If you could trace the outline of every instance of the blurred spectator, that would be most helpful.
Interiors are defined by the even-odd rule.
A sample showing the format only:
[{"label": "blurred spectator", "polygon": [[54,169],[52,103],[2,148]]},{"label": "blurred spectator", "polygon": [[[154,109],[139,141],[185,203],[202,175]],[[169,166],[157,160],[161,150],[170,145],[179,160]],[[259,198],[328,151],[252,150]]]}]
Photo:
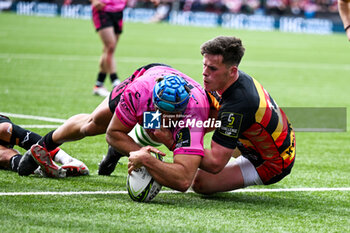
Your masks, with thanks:
[{"label": "blurred spectator", "polygon": [[328,13],[326,12],[335,13],[338,11],[337,3],[337,0],[316,0],[316,3],[319,7],[318,11]]},{"label": "blurred spectator", "polygon": [[291,13],[294,15],[298,15],[302,14],[303,10],[302,9],[302,5],[300,0],[291,0],[289,5]]},{"label": "blurred spectator", "polygon": [[223,2],[230,13],[239,13],[241,11],[242,5],[242,0],[223,0]]},{"label": "blurred spectator", "polygon": [[160,1],[154,2],[156,6],[156,10],[155,14],[150,21],[153,22],[159,22],[167,18],[168,17],[171,10],[172,3],[171,0],[164,0]]},{"label": "blurred spectator", "polygon": [[243,0],[243,4],[241,8],[241,12],[243,13],[252,14],[256,12],[261,6],[261,4],[260,0]]},{"label": "blurred spectator", "polygon": [[289,4],[288,0],[266,0],[266,13],[272,15],[282,15],[286,13],[288,9],[288,4]]},{"label": "blurred spectator", "polygon": [[315,0],[302,0],[301,3],[302,3],[301,6],[304,13],[304,16],[307,18],[313,18],[318,10],[319,8],[318,4],[317,6]]},{"label": "blurred spectator", "polygon": [[70,5],[72,2],[72,0],[64,0],[63,3],[63,5]]},{"label": "blurred spectator", "polygon": [[[185,11],[201,11],[210,12],[221,13],[227,11],[226,5],[223,2],[223,0],[185,0],[184,6],[183,9]],[[242,0],[237,0],[240,1]]]}]

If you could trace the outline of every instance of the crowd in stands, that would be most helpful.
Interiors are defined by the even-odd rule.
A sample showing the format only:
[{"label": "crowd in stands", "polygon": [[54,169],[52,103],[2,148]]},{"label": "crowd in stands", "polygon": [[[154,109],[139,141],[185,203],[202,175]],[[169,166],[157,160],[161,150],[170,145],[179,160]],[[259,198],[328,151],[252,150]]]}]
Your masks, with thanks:
[{"label": "crowd in stands", "polygon": [[[145,8],[155,8],[155,4],[157,6],[157,10],[162,16],[169,14],[170,10],[199,12],[198,11],[219,13],[232,13],[257,14],[279,16],[302,16],[308,18],[336,15],[338,18],[338,8],[337,4],[338,0],[128,0],[127,7],[136,8],[140,7]],[[58,4],[68,5],[73,4],[90,4],[90,0],[11,0],[15,2],[20,1],[54,2]]]},{"label": "crowd in stands", "polygon": [[[287,15],[300,16],[304,16],[308,18],[313,18],[317,14],[330,14],[338,12],[337,4],[337,0],[174,0],[159,0],[163,11],[172,8],[178,8],[175,10],[190,11],[200,11],[220,13],[233,13],[256,14],[260,14],[280,16]],[[146,0],[129,0],[130,7],[150,5],[151,3]]]}]

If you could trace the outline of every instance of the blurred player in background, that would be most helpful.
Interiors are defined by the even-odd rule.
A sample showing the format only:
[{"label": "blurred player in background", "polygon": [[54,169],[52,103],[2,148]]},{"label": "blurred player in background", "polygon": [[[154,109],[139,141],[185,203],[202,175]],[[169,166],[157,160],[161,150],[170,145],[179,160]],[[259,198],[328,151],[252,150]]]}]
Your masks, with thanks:
[{"label": "blurred player in background", "polygon": [[350,0],[338,0],[338,7],[340,16],[342,20],[345,32],[349,41],[350,41]]},{"label": "blurred player in background", "polygon": [[[154,129],[147,130],[137,125],[143,125],[144,112],[152,112],[152,118],[160,117],[160,113],[169,114],[169,122],[175,114],[181,114],[180,118],[198,121],[204,121],[208,119],[209,109],[209,101],[207,95],[200,84],[181,72],[166,65],[160,64],[150,64],[137,69],[130,77],[114,88],[109,97],[104,100],[91,114],[81,114],[73,116],[57,129],[44,136],[37,145],[29,150],[26,157],[31,153],[36,159],[40,153],[49,157],[48,151],[53,150],[64,142],[77,140],[90,136],[107,133],[106,139],[110,146],[107,154],[100,163],[99,170],[99,175],[109,175],[113,172],[118,161],[123,156],[128,156],[130,152],[137,151],[144,145],[160,145]],[[162,185],[181,191],[186,191],[192,182],[204,153],[203,144],[204,128],[195,126],[189,127],[183,127],[178,125],[171,128],[170,136],[175,142],[167,147],[174,152],[174,163],[167,163],[156,159],[150,154],[150,150],[159,154],[159,150],[153,147],[143,147],[141,153],[130,156],[129,172],[143,165],[147,168],[152,176]],[[20,163],[27,172],[31,172],[29,163]],[[58,172],[44,161],[42,165],[49,168],[53,174]],[[36,150],[39,146],[41,149]]]},{"label": "blurred player in background", "polygon": [[[18,170],[19,164],[23,156],[16,150],[12,148],[16,145],[27,150],[41,139],[41,136],[31,131],[25,129],[11,122],[11,121],[7,116],[0,115],[0,168],[17,172],[21,175],[21,171]],[[89,171],[86,165],[80,161],[70,156],[61,149],[57,148],[50,152],[50,156],[46,159],[50,159],[62,164],[62,166],[59,166],[53,162],[52,162],[57,168],[60,172],[60,177],[73,176],[84,175],[88,175]],[[42,175],[47,176],[51,176],[45,170],[41,170]],[[33,171],[38,168],[38,164],[33,164]]]},{"label": "blurred player in background", "polygon": [[[266,185],[278,182],[291,172],[295,158],[295,136],[294,131],[287,117],[265,89],[255,79],[238,69],[245,50],[240,39],[233,37],[220,36],[203,44],[200,51],[203,56],[203,76],[204,86],[207,91],[216,91],[221,97],[221,105],[219,111],[218,118],[221,122],[221,127],[216,129],[213,135],[211,143],[211,149],[207,149],[200,165],[200,169],[197,174],[192,187],[195,192],[206,194],[228,191],[254,185]],[[229,162],[232,156],[237,157],[233,162]]]},{"label": "blurred player in background", "polygon": [[126,5],[127,0],[91,0],[92,10],[92,17],[95,28],[98,33],[103,44],[103,52],[100,60],[99,67],[100,65],[99,72],[97,78],[96,83],[93,89],[93,93],[101,96],[105,97],[109,95],[109,91],[104,87],[104,82],[108,73],[113,86],[113,87],[117,86],[120,82],[116,71],[116,67],[114,55],[117,44],[121,33],[123,28],[123,11]]}]

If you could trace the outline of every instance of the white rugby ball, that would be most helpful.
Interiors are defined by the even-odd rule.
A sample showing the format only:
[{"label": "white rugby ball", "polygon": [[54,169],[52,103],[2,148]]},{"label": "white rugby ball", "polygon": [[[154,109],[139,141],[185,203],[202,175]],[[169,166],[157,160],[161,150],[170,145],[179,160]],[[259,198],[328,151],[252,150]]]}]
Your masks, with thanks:
[{"label": "white rugby ball", "polygon": [[[130,175],[128,174],[127,178],[127,182],[126,186],[127,186],[128,193],[132,200],[140,202],[148,202],[150,201],[158,194],[162,187],[159,183],[155,181],[144,166],[143,166],[138,169],[133,171],[132,171]],[[154,153],[150,153],[155,156],[157,159],[162,160],[162,156],[158,154]]]}]

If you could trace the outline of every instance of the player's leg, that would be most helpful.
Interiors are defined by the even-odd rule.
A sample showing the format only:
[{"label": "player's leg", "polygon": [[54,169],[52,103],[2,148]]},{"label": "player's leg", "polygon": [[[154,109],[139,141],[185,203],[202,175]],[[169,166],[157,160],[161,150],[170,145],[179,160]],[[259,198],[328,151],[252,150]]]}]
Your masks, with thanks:
[{"label": "player's leg", "polygon": [[100,68],[97,80],[94,89],[94,94],[100,95],[103,96],[108,96],[109,92],[108,91],[103,85],[107,74],[116,73],[115,61],[114,56],[114,52],[116,47],[117,39],[115,36],[113,27],[111,25],[110,27],[106,27],[97,31],[103,44],[103,51],[100,59],[100,63],[99,64]]},{"label": "player's leg", "polygon": [[[75,141],[83,138],[86,136],[92,136],[100,134],[105,133],[108,125],[112,117],[112,113],[109,108],[108,101],[108,96],[94,111],[92,114],[79,114],[72,117],[65,122],[65,123],[55,130],[50,132],[43,137],[39,140],[38,145],[42,148],[39,150],[37,146],[35,150],[28,150],[24,155],[20,163],[19,168],[19,175],[30,175],[34,171],[33,167],[28,167],[31,163],[31,157],[39,158],[44,157],[43,154],[45,154],[46,161],[48,161],[48,153],[54,150],[58,147],[65,142],[71,141]],[[51,160],[47,163],[44,162],[44,166],[51,163]],[[41,159],[37,159],[40,164]],[[37,157],[33,152],[37,154]]]},{"label": "player's leg", "polygon": [[100,66],[100,71],[108,73],[115,73],[116,69],[114,54],[116,47],[117,42],[119,38],[119,35],[115,36],[113,27],[107,27],[98,31],[98,33],[100,37],[103,44],[103,53],[101,57]]},{"label": "player's leg", "polygon": [[[123,12],[117,12],[113,13],[110,13],[110,15],[113,21],[113,25],[115,38],[115,50],[119,40],[119,38],[122,32],[123,24]],[[120,80],[118,77],[116,70],[116,62],[113,62],[114,66],[114,70],[111,70],[110,73],[110,79],[113,87],[114,87],[120,84]],[[113,53],[113,57],[114,59],[114,55]]]},{"label": "player's leg", "polygon": [[195,192],[203,194],[211,194],[213,193],[229,191],[234,189],[238,189],[244,187],[244,182],[243,178],[242,173],[238,164],[228,164],[220,173],[216,174],[212,174],[207,172],[203,170],[198,170],[196,176],[192,185],[192,188]]},{"label": "player's leg", "polygon": [[192,187],[195,192],[205,194],[212,194],[212,193],[229,191],[253,185],[261,185],[263,184],[253,164],[247,159],[242,156],[240,156],[233,161],[229,162],[222,171],[217,174],[212,174],[199,169],[193,183]]},{"label": "player's leg", "polygon": [[53,150],[65,142],[79,140],[87,136],[93,136],[105,133],[108,125],[112,117],[112,113],[108,105],[109,98],[108,97],[90,114],[79,114],[72,117],[68,119],[65,123],[55,130],[50,132],[41,139],[38,144],[44,147],[49,151]]},{"label": "player's leg", "polygon": [[4,146],[0,145],[0,168],[2,169],[11,170],[17,172],[18,165],[22,155],[20,155],[18,151]]},{"label": "player's leg", "polygon": [[[88,175],[89,171],[86,165],[80,161],[72,157],[65,152],[61,149],[57,148],[56,150],[49,152],[44,148],[38,145],[33,145],[30,150],[32,155],[36,161],[38,165],[39,165],[43,175],[47,177],[58,178],[63,178],[69,176],[73,176]],[[54,162],[58,162],[62,164],[61,166]]]},{"label": "player's leg", "polygon": [[62,164],[62,168],[66,170],[66,176],[72,176],[89,175],[89,170],[87,166],[81,161],[77,159],[72,157],[62,149],[58,148],[57,148],[53,151],[49,151],[50,156],[54,161],[59,163]]},{"label": "player's leg", "polygon": [[[41,136],[35,133],[25,129],[17,125],[12,123],[9,119],[4,117],[0,117],[0,141],[2,145],[13,147],[15,144],[23,148],[28,150],[32,145],[38,142],[41,138]],[[21,156],[17,153],[16,157],[11,158],[11,169],[18,172],[21,175],[28,175],[32,173],[38,166],[34,160],[30,155]],[[3,156],[6,156],[8,152],[12,155],[14,154],[8,150],[4,152]],[[25,162],[20,167],[21,161]],[[5,160],[9,158],[6,157]]]},{"label": "player's leg", "polygon": [[[117,74],[116,67],[116,65],[114,53],[113,54],[112,56],[113,60],[113,65],[114,65],[113,69],[110,70],[110,79],[113,87],[114,87],[120,84],[120,80]],[[116,42],[114,50],[116,49],[117,44],[119,40],[120,34],[115,34],[115,44]]]},{"label": "player's leg", "polygon": [[10,145],[12,146],[17,145],[27,150],[34,144],[38,142],[41,138],[41,136],[29,130],[23,128],[17,125],[12,123],[9,119],[2,117],[0,117],[0,141],[4,146],[4,142],[6,145]]}]

